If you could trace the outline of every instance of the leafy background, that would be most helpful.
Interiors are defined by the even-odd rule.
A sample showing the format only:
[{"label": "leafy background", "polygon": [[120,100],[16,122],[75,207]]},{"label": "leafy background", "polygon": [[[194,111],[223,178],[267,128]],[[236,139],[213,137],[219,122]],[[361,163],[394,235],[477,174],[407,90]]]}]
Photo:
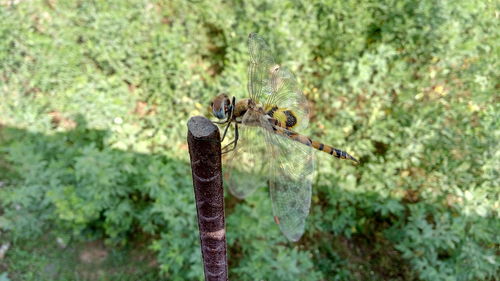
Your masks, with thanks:
[{"label": "leafy background", "polygon": [[0,280],[201,280],[203,276],[191,177],[186,142],[186,122],[190,116],[208,114],[207,106],[214,95],[223,91],[240,96],[246,95],[247,33],[257,32],[264,36],[284,64],[294,70],[312,107],[311,125],[306,133],[321,141],[343,148],[362,160],[360,167],[319,154],[311,212],[304,237],[297,243],[288,243],[274,224],[267,190],[263,188],[242,202],[227,194],[226,203],[230,280],[493,280],[500,275],[499,203],[500,130],[498,1],[365,0],[351,1],[149,1],[19,1],[0,2],[0,245],[11,245],[0,265]]}]

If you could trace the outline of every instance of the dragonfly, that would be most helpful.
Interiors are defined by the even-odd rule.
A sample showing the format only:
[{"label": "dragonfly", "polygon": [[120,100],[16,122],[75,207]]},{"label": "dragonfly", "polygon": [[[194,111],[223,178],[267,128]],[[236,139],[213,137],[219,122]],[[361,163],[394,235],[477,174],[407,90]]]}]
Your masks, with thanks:
[{"label": "dragonfly", "polygon": [[241,200],[249,195],[259,187],[268,185],[272,204],[275,221],[284,235],[291,241],[298,241],[304,232],[306,219],[309,213],[311,198],[314,167],[314,150],[322,151],[340,159],[347,159],[359,164],[357,159],[344,151],[314,140],[297,132],[306,128],[309,122],[309,108],[307,100],[303,94],[293,73],[285,67],[277,63],[274,55],[266,41],[257,33],[250,33],[248,37],[248,48],[250,59],[248,67],[248,81],[247,88],[249,97],[238,99],[228,96],[225,92],[214,97],[211,104],[212,113],[219,121],[214,122],[225,127],[222,140],[224,140],[230,127],[234,128],[234,138],[222,150],[229,173],[224,172],[230,192]]}]

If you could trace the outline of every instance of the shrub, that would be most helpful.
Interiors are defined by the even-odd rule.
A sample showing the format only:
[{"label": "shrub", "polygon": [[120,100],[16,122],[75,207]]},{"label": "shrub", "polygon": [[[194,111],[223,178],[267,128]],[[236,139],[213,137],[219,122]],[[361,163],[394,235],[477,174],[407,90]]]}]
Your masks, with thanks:
[{"label": "shrub", "polygon": [[206,113],[210,98],[221,91],[245,97],[247,56],[245,35],[254,30],[264,36],[283,62],[294,70],[312,107],[311,128],[304,133],[358,155],[362,164],[356,167],[319,154],[311,213],[303,239],[297,244],[287,243],[273,223],[266,189],[241,202],[227,195],[228,231],[231,278],[239,280],[493,280],[498,274],[498,194],[499,138],[498,61],[494,48],[499,44],[494,3],[464,0],[457,3],[429,1],[316,1],[247,2],[205,1],[82,1],[21,2],[0,6],[0,125],[1,181],[8,184],[0,190],[1,226],[13,240],[32,239],[48,230],[80,239],[105,237],[109,243],[126,244],[135,233],[148,233],[164,276],[170,280],[199,280],[202,272],[191,179],[185,138],[187,117]]}]

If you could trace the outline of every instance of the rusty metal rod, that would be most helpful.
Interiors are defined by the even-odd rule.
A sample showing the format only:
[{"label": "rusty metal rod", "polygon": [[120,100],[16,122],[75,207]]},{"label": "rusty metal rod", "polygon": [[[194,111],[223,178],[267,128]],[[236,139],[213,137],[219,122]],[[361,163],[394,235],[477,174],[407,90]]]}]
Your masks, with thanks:
[{"label": "rusty metal rod", "polygon": [[223,189],[221,163],[221,153],[220,134],[218,129],[209,119],[199,116],[190,118],[188,122],[188,143],[191,162],[193,182],[196,204],[203,262],[206,281],[224,281],[228,280],[227,267],[226,244]]}]

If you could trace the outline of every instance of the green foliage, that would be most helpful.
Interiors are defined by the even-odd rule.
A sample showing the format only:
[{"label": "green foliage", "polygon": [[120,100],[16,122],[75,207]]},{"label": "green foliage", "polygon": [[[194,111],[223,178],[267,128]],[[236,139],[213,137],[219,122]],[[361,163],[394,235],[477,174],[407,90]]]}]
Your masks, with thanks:
[{"label": "green foliage", "polygon": [[288,244],[286,239],[276,227],[272,215],[271,203],[268,199],[268,194],[267,190],[259,189],[256,194],[246,201],[247,205],[240,202],[230,202],[230,204],[235,204],[234,212],[228,218],[227,225],[228,233],[227,235],[229,247],[238,250],[229,253],[229,261],[238,265],[231,272],[235,275],[229,279],[248,280],[291,280],[295,279],[304,280],[321,280],[325,277],[320,271],[314,268],[314,263],[311,252],[307,250],[300,250],[296,247],[289,247],[294,244]]},{"label": "green foliage", "polygon": [[86,280],[116,280],[125,281],[142,280],[147,281],[162,280],[157,273],[151,270],[150,260],[142,258],[147,254],[147,249],[133,249],[128,248],[108,250],[100,242],[74,243],[70,246],[62,249],[60,245],[49,242],[56,237],[47,235],[42,238],[32,241],[26,240],[23,244],[12,248],[8,253],[7,266],[8,272],[0,273],[0,281],[7,281],[19,280],[28,281],[38,281],[42,280],[61,281]]},{"label": "green foliage", "polygon": [[[227,195],[227,227],[231,280],[492,280],[499,274],[499,166],[500,110],[498,94],[498,51],[497,4],[493,1],[334,1],[174,1],[25,1],[0,6],[0,227],[16,245],[48,232],[78,240],[105,238],[110,245],[127,245],[138,232],[149,236],[148,246],[155,251],[162,275],[168,280],[200,280],[203,275],[188,155],[185,143],[188,116],[208,114],[206,108],[212,96],[222,91],[245,97],[247,56],[246,35],[253,30],[265,37],[284,63],[294,70],[312,107],[311,126],[305,134],[348,151],[363,162],[358,167],[319,154],[311,213],[304,237],[296,244],[288,243],[273,223],[267,190],[263,189],[242,202]],[[21,280],[21,275],[4,277],[0,277]]]}]

